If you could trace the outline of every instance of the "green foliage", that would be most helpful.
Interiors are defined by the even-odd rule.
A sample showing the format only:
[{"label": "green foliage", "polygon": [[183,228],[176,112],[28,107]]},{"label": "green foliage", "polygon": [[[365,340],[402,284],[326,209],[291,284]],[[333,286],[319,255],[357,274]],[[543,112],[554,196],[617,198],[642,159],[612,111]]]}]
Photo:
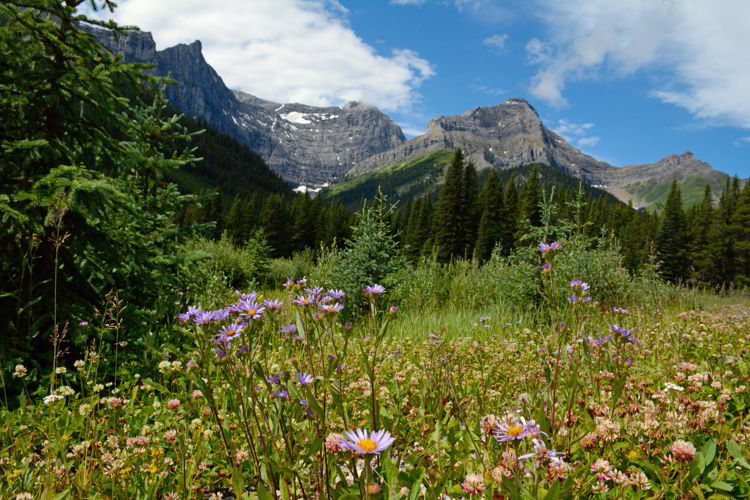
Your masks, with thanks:
[{"label": "green foliage", "polygon": [[673,181],[671,190],[666,204],[657,242],[657,249],[663,262],[662,268],[664,277],[675,283],[686,274],[688,262],[688,240],[687,227],[680,194],[680,189],[676,181]]},{"label": "green foliage", "polygon": [[271,249],[262,230],[258,230],[243,246],[236,246],[229,236],[225,234],[217,241],[206,239],[198,239],[187,243],[185,249],[196,261],[196,274],[204,277],[214,275],[223,276],[228,287],[237,290],[246,290],[270,281],[270,259]]},{"label": "green foliage", "polygon": [[352,238],[347,240],[331,279],[333,285],[344,290],[351,299],[355,308],[360,308],[364,305],[361,291],[367,286],[377,284],[389,288],[394,282],[395,274],[404,264],[396,237],[391,231],[389,222],[394,208],[388,203],[386,194],[380,193],[372,206],[365,205],[357,215],[357,219],[352,229]]}]

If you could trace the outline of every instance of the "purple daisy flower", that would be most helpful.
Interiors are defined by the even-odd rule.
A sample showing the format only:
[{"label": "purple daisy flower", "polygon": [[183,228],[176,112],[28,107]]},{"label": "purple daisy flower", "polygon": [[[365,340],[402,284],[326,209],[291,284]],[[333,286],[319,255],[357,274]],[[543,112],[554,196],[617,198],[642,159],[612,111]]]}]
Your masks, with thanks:
[{"label": "purple daisy flower", "polygon": [[254,301],[242,301],[237,307],[240,312],[240,315],[246,317],[257,320],[262,318],[265,312],[266,308],[262,306]]},{"label": "purple daisy flower", "polygon": [[307,306],[312,305],[316,303],[315,298],[316,297],[306,296],[308,297],[301,296],[297,296],[297,298],[293,300],[294,303],[301,306]]},{"label": "purple daisy flower", "polygon": [[285,303],[277,299],[274,300],[264,300],[263,305],[270,311],[277,311],[281,309],[281,308],[284,304]]},{"label": "purple daisy flower", "polygon": [[495,434],[495,438],[502,442],[522,439],[529,433],[521,421],[517,421],[510,424],[506,423],[501,424]]},{"label": "purple daisy flower", "polygon": [[336,300],[342,300],[345,296],[345,292],[341,290],[333,289],[329,289],[327,293],[332,298]]},{"label": "purple daisy flower", "polygon": [[297,377],[299,385],[305,386],[311,384],[314,380],[314,379],[311,375],[304,372],[297,372]]},{"label": "purple daisy flower", "polygon": [[291,324],[286,326],[280,327],[280,332],[283,333],[296,333],[297,329],[297,328],[296,324]]},{"label": "purple daisy flower", "polygon": [[588,291],[590,287],[591,286],[587,283],[580,280],[572,280],[570,284],[571,288],[575,291],[579,293],[581,292]]},{"label": "purple daisy flower", "polygon": [[560,457],[565,455],[554,450],[547,449],[545,443],[540,439],[533,439],[534,451],[531,453],[525,454],[518,457],[519,460],[535,457],[542,460],[548,460],[558,465],[561,461]]},{"label": "purple daisy flower", "polygon": [[343,305],[339,303],[336,303],[331,305],[323,304],[320,305],[320,308],[327,313],[335,313],[339,312],[344,309]]},{"label": "purple daisy flower", "polygon": [[289,277],[286,282],[282,283],[284,288],[288,288],[294,285],[295,283],[294,279],[291,277]]},{"label": "purple daisy flower", "polygon": [[620,313],[625,314],[629,314],[631,311],[627,309],[618,307],[612,307],[612,312]]},{"label": "purple daisy flower", "polygon": [[388,431],[382,430],[378,431],[374,431],[368,434],[368,430],[356,429],[358,430],[345,432],[348,439],[341,439],[338,444],[350,450],[360,454],[378,454],[392,445],[395,440]]},{"label": "purple daisy flower", "polygon": [[274,393],[273,392],[274,396],[281,398],[289,398],[289,394],[287,390],[282,389]]},{"label": "purple daisy flower", "polygon": [[365,295],[376,295],[385,293],[385,289],[382,285],[374,284],[376,285],[372,285],[365,287],[363,291]]}]

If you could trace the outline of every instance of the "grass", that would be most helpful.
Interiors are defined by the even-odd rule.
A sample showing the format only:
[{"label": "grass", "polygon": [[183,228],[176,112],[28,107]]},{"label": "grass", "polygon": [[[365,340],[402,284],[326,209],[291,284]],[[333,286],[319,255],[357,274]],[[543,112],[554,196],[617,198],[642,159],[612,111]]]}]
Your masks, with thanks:
[{"label": "grass", "polygon": [[[567,278],[544,275],[540,301],[519,310],[503,293],[505,280],[487,279],[481,292],[500,299],[486,302],[467,296],[479,277],[501,271],[460,263],[448,268],[426,267],[394,289],[369,297],[371,309],[352,323],[343,313],[324,313],[315,302],[331,305],[340,300],[308,283],[268,291],[265,296],[285,302],[278,310],[254,294],[238,295],[201,291],[218,312],[209,316],[193,311],[172,327],[185,340],[174,351],[163,350],[157,365],[121,367],[116,385],[100,376],[100,366],[114,361],[106,347],[113,337],[105,320],[90,327],[98,340],[81,359],[61,359],[55,393],[44,390],[47,375],[16,369],[16,380],[41,382],[39,393],[22,393],[19,409],[0,413],[0,498],[338,498],[591,498],[675,498],[750,495],[747,448],[750,362],[750,300],[739,292],[723,297],[677,289],[619,305],[629,312],[616,312],[596,288],[577,292],[586,302],[557,301],[557,296],[571,293]],[[390,435],[395,440],[378,455],[356,454],[342,445],[346,432],[356,428],[388,432],[373,438],[374,446]],[[370,449],[366,438],[357,438],[350,446]],[[564,251],[552,272],[565,270]],[[295,305],[301,295],[314,305]],[[431,296],[430,285],[444,291]]]}]

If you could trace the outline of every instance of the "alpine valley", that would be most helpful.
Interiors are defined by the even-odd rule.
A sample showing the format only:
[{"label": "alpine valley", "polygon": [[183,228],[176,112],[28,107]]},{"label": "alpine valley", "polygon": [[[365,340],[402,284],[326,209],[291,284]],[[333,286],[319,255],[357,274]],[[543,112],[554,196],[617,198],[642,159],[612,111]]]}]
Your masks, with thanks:
[{"label": "alpine valley", "polygon": [[154,65],[150,72],[175,79],[175,84],[167,87],[167,95],[172,104],[184,114],[198,119],[244,143],[261,156],[271,169],[302,192],[324,190],[326,196],[347,198],[347,191],[363,184],[387,183],[392,193],[411,196],[435,190],[442,179],[442,171],[452,150],[461,149],[480,172],[485,169],[507,170],[530,164],[541,164],[559,169],[638,208],[663,204],[673,180],[678,180],[686,206],[696,203],[702,198],[705,185],[710,183],[713,193],[719,193],[729,177],[688,152],[670,155],[652,163],[617,167],[596,159],[571,146],[566,139],[546,127],[531,103],[521,98],[510,98],[497,105],[473,108],[457,116],[443,116],[430,120],[426,133],[408,141],[397,123],[375,107],[356,102],[337,107],[318,107],[295,103],[276,103],[239,91],[230,90],[204,58],[200,40],[157,51],[150,32],[130,31],[122,37],[100,28],[88,28],[107,49],[123,54],[127,61]]}]

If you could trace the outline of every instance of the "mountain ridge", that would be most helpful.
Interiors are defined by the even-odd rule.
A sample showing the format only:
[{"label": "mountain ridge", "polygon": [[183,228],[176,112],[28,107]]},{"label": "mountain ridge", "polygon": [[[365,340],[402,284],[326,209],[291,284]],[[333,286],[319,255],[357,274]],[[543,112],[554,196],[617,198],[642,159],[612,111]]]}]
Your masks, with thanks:
[{"label": "mountain ridge", "polygon": [[277,103],[237,90],[230,90],[218,74],[204,59],[200,40],[157,51],[151,33],[131,30],[124,37],[100,28],[87,27],[106,48],[122,53],[127,61],[152,64],[152,72],[159,76],[171,76],[178,84],[167,87],[167,97],[184,114],[201,119],[215,128],[236,138],[261,155],[271,168],[289,182],[301,185],[322,186],[415,159],[439,150],[463,149],[467,160],[473,162],[478,169],[491,168],[502,170],[535,163],[557,167],[591,185],[605,189],[624,201],[633,201],[635,207],[653,204],[651,192],[661,192],[664,184],[674,179],[705,178],[715,187],[728,176],[696,158],[689,152],[679,155],[669,155],[653,163],[616,167],[590,156],[570,145],[566,139],[545,126],[536,109],[523,98],[510,98],[496,105],[474,107],[459,115],[437,117],[430,120],[426,134],[407,140],[399,126],[376,107],[354,102],[341,106],[319,107],[296,103]]}]

